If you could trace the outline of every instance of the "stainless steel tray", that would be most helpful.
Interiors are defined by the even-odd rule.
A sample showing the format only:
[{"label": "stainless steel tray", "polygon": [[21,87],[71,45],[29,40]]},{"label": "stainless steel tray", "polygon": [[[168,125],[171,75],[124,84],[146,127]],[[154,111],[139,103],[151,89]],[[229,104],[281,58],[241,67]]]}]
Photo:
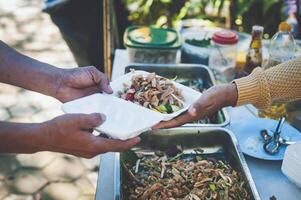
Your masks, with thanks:
[{"label": "stainless steel tray", "polygon": [[[125,69],[125,73],[129,72],[131,69],[138,70],[142,70],[150,72],[154,72],[159,75],[171,79],[177,77],[177,80],[181,80],[179,82],[185,85],[190,81],[196,81],[200,80],[204,89],[207,89],[214,85],[215,85],[215,80],[213,75],[211,71],[207,67],[203,65],[191,64],[129,64]],[[212,116],[211,120],[214,123],[202,123],[199,121],[193,123],[189,123],[183,126],[194,127],[200,127],[198,126],[207,127],[225,127],[230,123],[230,119],[225,107]]]},{"label": "stainless steel tray", "polygon": [[[164,150],[177,145],[181,145],[184,151],[194,148],[201,148],[205,151],[201,154],[213,158],[226,160],[233,168],[241,173],[246,183],[252,199],[259,200],[260,198],[243,155],[238,145],[236,138],[229,130],[222,128],[198,128],[194,127],[188,128],[180,127],[182,128],[168,129],[143,133],[141,143],[133,151],[145,152],[148,154],[157,150]],[[107,200],[106,196],[114,197],[115,200],[124,200],[123,195],[122,186],[124,183],[126,178],[124,170],[120,167],[122,162],[125,164],[130,162],[126,152],[115,154],[114,169],[114,177],[110,177],[114,180],[114,184],[113,195],[108,193],[104,188],[97,192],[97,194]],[[100,171],[100,178],[99,183],[105,183],[109,180],[103,180],[101,179],[107,176],[103,175],[107,171]],[[104,159],[101,159],[101,163],[108,162]]]}]

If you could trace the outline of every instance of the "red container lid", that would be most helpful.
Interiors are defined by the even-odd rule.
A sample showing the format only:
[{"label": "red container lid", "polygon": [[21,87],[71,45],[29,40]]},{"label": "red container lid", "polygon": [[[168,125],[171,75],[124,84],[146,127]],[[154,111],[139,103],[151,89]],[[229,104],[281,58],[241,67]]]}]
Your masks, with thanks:
[{"label": "red container lid", "polygon": [[237,43],[239,38],[238,39],[238,35],[235,32],[227,30],[221,30],[223,31],[219,31],[215,33],[214,34],[212,38],[212,39],[215,43],[222,44],[235,44]]}]

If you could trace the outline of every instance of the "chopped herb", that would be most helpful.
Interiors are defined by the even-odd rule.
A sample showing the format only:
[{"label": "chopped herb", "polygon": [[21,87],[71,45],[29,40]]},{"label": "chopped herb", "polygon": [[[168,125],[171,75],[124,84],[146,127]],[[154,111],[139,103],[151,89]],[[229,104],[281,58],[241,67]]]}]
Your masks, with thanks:
[{"label": "chopped herb", "polygon": [[205,39],[200,39],[202,40],[196,39],[186,39],[185,42],[191,45],[201,47],[206,47],[210,45],[211,41],[211,39],[209,38]]}]

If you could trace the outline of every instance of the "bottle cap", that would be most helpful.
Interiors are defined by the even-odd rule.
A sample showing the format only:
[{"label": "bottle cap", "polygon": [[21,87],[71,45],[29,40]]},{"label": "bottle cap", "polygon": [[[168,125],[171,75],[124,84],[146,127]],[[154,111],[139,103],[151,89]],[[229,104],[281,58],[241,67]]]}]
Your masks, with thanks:
[{"label": "bottle cap", "polygon": [[290,32],[292,28],[289,24],[285,22],[281,22],[278,27],[279,31],[285,31]]},{"label": "bottle cap", "polygon": [[264,28],[263,26],[255,25],[253,27],[252,25],[252,30],[258,32],[263,32]]},{"label": "bottle cap", "polygon": [[237,43],[239,38],[238,39],[238,35],[235,32],[227,30],[221,30],[223,31],[219,31],[215,33],[214,34],[212,38],[212,39],[215,43],[222,44],[235,44]]}]

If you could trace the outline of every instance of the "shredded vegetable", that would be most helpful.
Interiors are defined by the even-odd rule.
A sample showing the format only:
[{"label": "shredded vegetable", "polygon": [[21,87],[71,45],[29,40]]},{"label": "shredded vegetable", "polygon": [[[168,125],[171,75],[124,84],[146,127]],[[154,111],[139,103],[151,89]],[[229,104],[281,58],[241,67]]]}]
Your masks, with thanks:
[{"label": "shredded vegetable", "polygon": [[161,77],[157,76],[154,72],[145,77],[141,75],[136,75],[132,77],[132,83],[129,85],[124,83],[124,90],[119,92],[120,98],[141,105],[145,107],[161,113],[172,113],[177,111],[184,107],[183,103],[185,100],[181,93],[181,90],[177,89],[171,80]]},{"label": "shredded vegetable", "polygon": [[203,200],[207,199],[218,200],[247,200],[252,199],[246,187],[247,187],[246,183],[240,174],[224,161],[212,159],[204,159],[197,153],[188,160],[182,152],[172,157],[168,157],[166,154],[162,155],[151,155],[140,157],[134,166],[124,165],[127,174],[131,174],[123,187],[127,194],[126,199],[131,200],[165,200],[169,199],[176,200]]}]

